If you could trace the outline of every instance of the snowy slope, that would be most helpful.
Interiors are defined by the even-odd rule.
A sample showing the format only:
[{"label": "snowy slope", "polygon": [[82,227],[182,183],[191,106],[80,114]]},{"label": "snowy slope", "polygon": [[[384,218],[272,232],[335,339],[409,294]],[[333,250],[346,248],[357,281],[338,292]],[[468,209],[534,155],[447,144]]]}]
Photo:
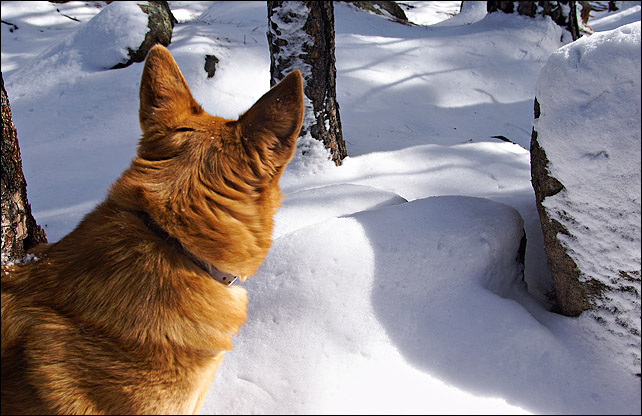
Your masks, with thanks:
[{"label": "snowy slope", "polygon": [[[418,6],[407,14],[419,24],[407,27],[335,2],[337,94],[349,157],[339,169],[325,160],[321,149],[305,157],[297,154],[281,179],[285,202],[276,217],[273,247],[258,274],[244,283],[250,298],[248,321],[227,353],[201,413],[488,413],[640,413],[640,381],[610,355],[583,320],[561,317],[547,311],[546,292],[552,288],[530,178],[529,145],[536,80],[548,57],[561,46],[561,30],[548,20],[496,14],[485,16],[476,8],[456,17],[460,2],[409,2]],[[37,219],[53,242],[68,232],[105,194],[107,187],[131,161],[139,134],[137,111],[141,64],[111,71],[56,64],[40,68],[47,85],[36,84],[28,68],[48,56],[50,47],[72,52],[81,46],[69,40],[99,10],[89,3],[2,2],[2,20],[17,24],[18,30],[2,24],[2,70],[20,141],[29,198]],[[209,113],[234,118],[269,89],[269,55],[266,38],[266,2],[169,2],[178,20],[170,47],[196,98]],[[207,79],[203,67],[205,53],[218,55],[220,61],[215,78]],[[523,283],[517,255],[523,229],[528,240]],[[600,16],[613,24],[619,13]],[[491,137],[502,135],[514,143]]]}]

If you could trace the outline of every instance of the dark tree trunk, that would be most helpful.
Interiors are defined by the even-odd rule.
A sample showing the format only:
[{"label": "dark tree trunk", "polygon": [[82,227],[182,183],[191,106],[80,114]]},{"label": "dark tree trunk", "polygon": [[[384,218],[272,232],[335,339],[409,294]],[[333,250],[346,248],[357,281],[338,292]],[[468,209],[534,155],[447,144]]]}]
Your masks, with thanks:
[{"label": "dark tree trunk", "polygon": [[568,20],[566,28],[571,33],[573,41],[574,41],[580,38],[579,24],[577,18],[576,1],[569,1],[570,12],[569,13]]},{"label": "dark tree trunk", "polygon": [[26,184],[22,169],[21,158],[16,130],[13,124],[10,105],[4,85],[2,75],[0,74],[2,82],[1,102],[2,124],[2,140],[1,163],[2,170],[1,189],[1,209],[2,221],[1,244],[1,256],[3,264],[23,258],[29,249],[40,243],[46,243],[46,234],[36,223],[31,213],[31,209],[27,199]]},{"label": "dark tree trunk", "polygon": [[[578,22],[576,12],[576,1],[561,0],[559,1],[487,1],[487,9],[488,13],[499,11],[506,13],[513,13],[516,9],[518,14],[534,17],[537,13],[539,7],[542,15],[549,15],[555,23],[567,29],[571,34],[573,41],[579,39],[580,35]],[[569,9],[568,15],[564,13],[563,6],[568,5]]]},{"label": "dark tree trunk", "polygon": [[274,85],[294,69],[300,69],[303,77],[306,108],[304,121],[300,136],[310,135],[315,139],[321,141],[330,152],[331,158],[337,166],[348,155],[342,135],[339,107],[336,97],[336,72],[334,50],[335,46],[333,2],[327,1],[268,1],[268,30],[267,34],[271,57],[271,85]]}]

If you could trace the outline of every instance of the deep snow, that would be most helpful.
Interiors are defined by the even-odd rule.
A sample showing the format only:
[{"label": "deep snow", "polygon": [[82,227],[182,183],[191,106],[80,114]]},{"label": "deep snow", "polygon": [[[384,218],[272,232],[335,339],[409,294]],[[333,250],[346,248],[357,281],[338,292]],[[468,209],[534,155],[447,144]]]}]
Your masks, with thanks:
[{"label": "deep snow", "polygon": [[[258,274],[244,283],[250,298],[248,321],[227,353],[201,413],[588,413],[640,413],[640,382],[595,334],[586,319],[567,318],[548,312],[546,293],[552,289],[530,177],[529,145],[537,78],[548,57],[562,45],[562,30],[547,20],[497,14],[485,16],[480,4],[457,16],[460,2],[407,2],[418,6],[407,13],[417,25],[404,26],[335,2],[337,94],[349,157],[340,168],[325,160],[323,148],[296,155],[280,181],[286,199],[275,219],[274,244]],[[141,63],[117,71],[79,65],[71,58],[84,47],[78,32],[99,10],[90,3],[2,2],[2,20],[18,25],[17,31],[2,23],[2,70],[20,142],[29,198],[36,217],[52,242],[69,232],[96,203],[133,156],[139,132],[137,116]],[[169,2],[178,20],[170,47],[196,98],[210,114],[233,118],[245,110],[269,88],[269,54],[266,41],[267,15],[265,2]],[[611,29],[641,17],[638,4],[619,12],[599,15],[600,24]],[[206,52],[220,58],[216,76],[208,80],[202,66]],[[524,228],[527,239],[525,283],[517,257]],[[105,34],[122,46],[129,34]],[[502,135],[514,143],[491,138]]]}]

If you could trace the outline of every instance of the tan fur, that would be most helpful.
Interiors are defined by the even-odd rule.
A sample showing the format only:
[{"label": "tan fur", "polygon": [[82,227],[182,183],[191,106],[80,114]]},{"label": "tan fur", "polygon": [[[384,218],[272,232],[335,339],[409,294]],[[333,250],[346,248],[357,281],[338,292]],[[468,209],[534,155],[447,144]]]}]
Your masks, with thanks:
[{"label": "tan fur", "polygon": [[55,244],[42,246],[33,251],[39,260],[2,268],[2,414],[23,414],[169,414],[197,412],[226,350],[232,349],[231,337],[246,320],[247,295],[243,288],[216,282],[187,256],[152,231],[135,213],[144,211],[191,254],[225,272],[248,277],[256,271],[270,247],[273,218],[281,199],[277,183],[286,163],[291,159],[303,117],[303,92],[300,72],[292,72],[236,121],[210,116],[195,102],[180,71],[167,49],[158,45],[149,52],[141,81],[139,118],[143,133],[135,159],[111,188],[105,201],[83,219],[75,230]]}]

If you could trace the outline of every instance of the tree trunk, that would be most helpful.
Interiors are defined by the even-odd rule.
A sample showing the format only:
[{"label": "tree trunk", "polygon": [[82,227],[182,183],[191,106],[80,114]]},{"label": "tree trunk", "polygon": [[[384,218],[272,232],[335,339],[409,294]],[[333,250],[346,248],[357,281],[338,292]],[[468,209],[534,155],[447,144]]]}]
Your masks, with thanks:
[{"label": "tree trunk", "polygon": [[294,69],[300,69],[303,77],[306,110],[300,137],[309,134],[315,139],[321,141],[330,152],[330,158],[339,166],[347,155],[345,144],[342,135],[339,108],[336,98],[336,72],[334,50],[335,46],[334,33],[334,16],[333,3],[329,1],[268,1],[268,30],[267,35],[271,57],[271,85],[274,85]]},{"label": "tree trunk", "polygon": [[16,130],[13,124],[10,106],[1,73],[0,74],[2,81],[1,106],[2,120],[2,141],[1,164],[2,169],[1,190],[1,209],[2,221],[1,244],[1,254],[2,264],[23,258],[29,249],[40,243],[46,243],[46,234],[36,223],[31,213],[31,207],[27,200],[26,183],[23,173],[20,153]]}]

